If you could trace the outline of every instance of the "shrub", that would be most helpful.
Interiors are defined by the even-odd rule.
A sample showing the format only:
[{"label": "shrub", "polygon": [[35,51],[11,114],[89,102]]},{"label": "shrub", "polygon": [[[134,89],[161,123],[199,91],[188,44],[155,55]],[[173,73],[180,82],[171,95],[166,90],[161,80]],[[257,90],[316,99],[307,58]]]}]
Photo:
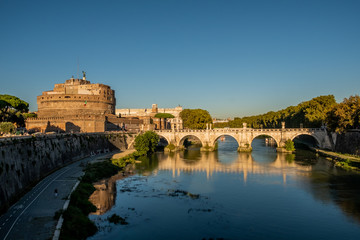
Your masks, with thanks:
[{"label": "shrub", "polygon": [[60,239],[85,239],[90,236],[94,235],[97,231],[98,230],[96,226],[87,216],[87,215],[82,214],[82,211],[78,208],[73,206],[69,206],[69,207],[65,212],[63,216],[64,217],[64,221],[61,232],[60,237]]},{"label": "shrub", "polygon": [[288,139],[285,143],[285,149],[288,151],[294,151],[295,150],[294,143],[292,140]]},{"label": "shrub", "polygon": [[159,137],[155,132],[151,131],[148,131],[143,134],[138,135],[135,139],[135,143],[134,146],[137,151],[140,155],[144,155],[150,153],[155,152],[156,146],[157,146],[159,141]]}]

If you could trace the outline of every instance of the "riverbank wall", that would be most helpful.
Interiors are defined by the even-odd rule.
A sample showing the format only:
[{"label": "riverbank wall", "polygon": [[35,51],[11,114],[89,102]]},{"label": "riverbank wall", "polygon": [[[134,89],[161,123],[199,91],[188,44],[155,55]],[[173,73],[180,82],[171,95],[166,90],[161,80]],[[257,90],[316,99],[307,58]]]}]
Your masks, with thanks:
[{"label": "riverbank wall", "polygon": [[346,154],[360,155],[360,130],[349,130],[346,132],[341,134],[337,134],[336,136],[335,145],[335,152],[348,153]]},{"label": "riverbank wall", "polygon": [[114,133],[93,133],[71,134],[56,134],[37,136],[29,136],[18,138],[9,138],[0,140],[0,213],[3,212],[26,191],[40,180],[52,172],[72,162],[91,155],[118,150],[126,150],[133,140],[136,135],[122,132]]}]

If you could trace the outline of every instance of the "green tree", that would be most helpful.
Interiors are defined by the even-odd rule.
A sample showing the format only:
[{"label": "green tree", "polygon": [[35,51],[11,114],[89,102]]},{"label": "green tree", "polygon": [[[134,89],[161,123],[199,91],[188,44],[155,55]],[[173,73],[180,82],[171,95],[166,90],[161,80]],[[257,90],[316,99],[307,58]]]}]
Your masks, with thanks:
[{"label": "green tree", "polygon": [[212,123],[212,119],[208,111],[201,109],[184,109],[180,114],[181,119],[182,117],[184,129],[185,128],[194,129],[206,129],[206,124],[208,123]]},{"label": "green tree", "polygon": [[29,109],[29,104],[26,102],[22,100],[17,97],[9,95],[0,95],[0,122],[10,122],[14,123],[18,126],[24,126],[25,124],[25,118],[23,114],[27,113]]},{"label": "green tree", "polygon": [[153,117],[158,118],[174,118],[174,115],[167,113],[158,113]]},{"label": "green tree", "polygon": [[29,108],[29,104],[26,102],[15,96],[9,95],[0,95],[0,107],[3,111],[3,109],[7,110],[9,108],[13,108],[17,110],[18,111],[24,112],[28,112]]},{"label": "green tree", "polygon": [[360,97],[357,95],[354,96],[350,96],[349,98],[345,98],[342,102],[333,107],[332,110],[327,113],[326,123],[329,130],[335,132],[342,133],[349,129],[360,129]]},{"label": "green tree", "polygon": [[5,133],[14,133],[16,128],[15,127],[13,123],[9,122],[1,122],[0,125],[0,132]]},{"label": "green tree", "polygon": [[135,138],[135,142],[134,146],[140,155],[143,155],[148,154],[154,152],[157,146],[159,141],[159,137],[155,132],[151,131],[148,131],[144,133],[139,135]]}]

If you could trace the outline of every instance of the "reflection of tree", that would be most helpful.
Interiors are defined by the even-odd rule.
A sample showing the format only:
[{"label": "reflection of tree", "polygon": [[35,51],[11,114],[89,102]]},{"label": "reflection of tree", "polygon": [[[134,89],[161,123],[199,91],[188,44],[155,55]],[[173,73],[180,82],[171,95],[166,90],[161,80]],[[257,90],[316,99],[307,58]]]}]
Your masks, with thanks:
[{"label": "reflection of tree", "polygon": [[201,152],[199,151],[192,151],[184,150],[186,151],[181,151],[179,155],[181,155],[179,156],[185,160],[188,160],[188,162],[192,162],[192,161],[200,159],[201,155]]},{"label": "reflection of tree", "polygon": [[359,190],[360,182],[360,175],[356,174],[347,174],[345,175],[331,175],[329,178],[329,191],[335,203],[338,204],[345,213],[347,215],[355,219],[360,223],[360,194]]},{"label": "reflection of tree", "polygon": [[295,159],[295,154],[287,154],[285,157],[286,162],[291,163],[293,163]]},{"label": "reflection of tree", "polygon": [[154,154],[147,156],[148,155],[141,156],[137,159],[140,161],[142,161],[137,164],[136,165],[136,170],[140,173],[144,175],[150,174],[152,172],[156,169],[157,169],[159,161],[158,156],[158,154]]},{"label": "reflection of tree", "polygon": [[[309,182],[303,186],[312,194],[314,198],[318,199],[324,202],[332,202],[339,206],[347,216],[354,218],[356,221],[360,222],[360,194],[359,190],[360,182],[360,174],[346,172],[342,169],[334,168],[332,163],[324,159],[318,159],[318,161],[310,160],[305,157],[310,155],[307,150],[308,154],[303,154],[304,160],[302,164],[312,165],[312,170],[309,178]],[[300,157],[296,153],[297,163],[300,163]]]}]

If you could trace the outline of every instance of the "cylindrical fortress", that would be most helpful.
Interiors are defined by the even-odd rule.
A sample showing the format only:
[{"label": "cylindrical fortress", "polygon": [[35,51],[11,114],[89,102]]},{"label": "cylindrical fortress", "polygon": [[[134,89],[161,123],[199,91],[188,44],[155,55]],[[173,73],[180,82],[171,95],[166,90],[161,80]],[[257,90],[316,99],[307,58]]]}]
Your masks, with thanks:
[{"label": "cylindrical fortress", "polygon": [[84,78],[85,79],[76,79],[72,78],[61,84],[55,84],[54,90],[42,92],[42,95],[37,97],[38,111],[38,117],[40,118],[73,116],[90,115],[94,115],[115,114],[115,103],[116,105],[115,92],[109,86],[101,84],[92,84]]}]

